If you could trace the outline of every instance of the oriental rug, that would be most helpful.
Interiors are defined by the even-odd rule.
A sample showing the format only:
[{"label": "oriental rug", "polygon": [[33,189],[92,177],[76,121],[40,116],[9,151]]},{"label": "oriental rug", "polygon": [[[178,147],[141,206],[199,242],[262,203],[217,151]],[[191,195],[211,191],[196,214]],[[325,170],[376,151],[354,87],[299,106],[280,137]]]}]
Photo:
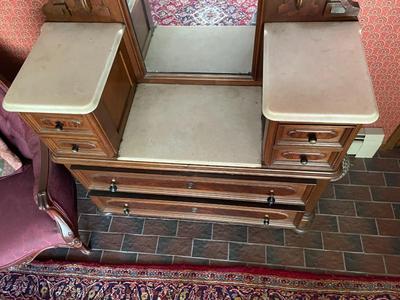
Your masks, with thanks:
[{"label": "oriental rug", "polygon": [[155,25],[176,26],[212,26],[229,25],[233,26],[240,25],[250,25],[255,24],[255,19],[257,8],[257,4],[258,0],[148,0],[153,20]]},{"label": "oriental rug", "polygon": [[13,268],[7,272],[0,272],[0,299],[123,299],[158,300],[175,299],[179,300],[194,299],[231,299],[235,300],[244,299],[354,299],[400,299],[400,279],[385,277],[359,277],[320,275],[309,273],[273,270],[261,268],[221,267],[209,267],[178,265],[167,266],[145,265],[127,265],[123,266],[80,264],[49,262],[35,262],[29,265]]}]

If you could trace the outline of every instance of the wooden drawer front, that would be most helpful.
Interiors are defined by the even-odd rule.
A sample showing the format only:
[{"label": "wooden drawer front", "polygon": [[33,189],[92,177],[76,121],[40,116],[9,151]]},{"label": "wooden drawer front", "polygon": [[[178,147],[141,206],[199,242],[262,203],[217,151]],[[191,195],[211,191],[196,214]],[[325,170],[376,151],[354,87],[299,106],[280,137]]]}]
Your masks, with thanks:
[{"label": "wooden drawer front", "polygon": [[115,197],[90,195],[91,199],[103,213],[121,214],[126,215],[173,218],[210,221],[217,222],[224,222],[244,224],[270,226],[293,227],[300,221],[303,215],[303,210],[301,206],[296,210],[273,209],[265,207],[252,207],[207,203],[201,203],[201,199],[195,198],[186,198],[184,202],[180,198],[173,200],[171,196],[167,199],[157,196],[147,198],[148,195],[137,195],[133,198],[121,196]]},{"label": "wooden drawer front", "polygon": [[275,144],[280,145],[288,145],[321,146],[336,147],[338,148],[343,147],[353,128],[354,127],[338,126],[310,125],[284,124],[279,124]]},{"label": "wooden drawer front", "polygon": [[136,173],[90,170],[84,170],[74,169],[73,172],[82,183],[90,190],[100,190],[107,191],[114,186],[116,191],[121,192],[150,193],[154,193],[166,195],[179,195],[195,197],[203,197],[219,199],[247,200],[265,203],[271,195],[276,203],[303,204],[312,190],[314,184],[310,183],[298,182],[263,181],[249,180],[233,179],[213,177],[187,176]]},{"label": "wooden drawer front", "polygon": [[316,168],[325,169],[330,169],[335,168],[338,162],[338,159],[340,152],[324,149],[312,149],[302,148],[298,149],[294,148],[288,149],[273,149],[272,166],[279,166],[286,165],[291,167],[295,167],[301,169],[312,169]]},{"label": "wooden drawer front", "polygon": [[93,136],[95,135],[89,123],[89,119],[85,116],[81,115],[74,115],[52,114],[38,114],[29,114],[27,117],[29,122],[31,123],[38,133],[45,134],[70,135],[76,134],[88,136]]},{"label": "wooden drawer front", "polygon": [[93,157],[91,156],[100,157],[109,157],[99,141],[95,140],[75,138],[44,138],[43,140],[49,148],[55,155],[77,157]]}]

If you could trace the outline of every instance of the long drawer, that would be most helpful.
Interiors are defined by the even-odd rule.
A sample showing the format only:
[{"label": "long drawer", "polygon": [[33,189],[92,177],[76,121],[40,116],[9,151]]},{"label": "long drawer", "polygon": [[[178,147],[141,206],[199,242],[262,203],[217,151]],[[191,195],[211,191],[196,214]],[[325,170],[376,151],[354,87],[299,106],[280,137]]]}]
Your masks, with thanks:
[{"label": "long drawer", "polygon": [[269,177],[238,175],[214,174],[207,174],[188,172],[161,171],[130,169],[101,168],[78,166],[72,166],[71,170],[81,183],[89,190],[100,190],[105,191],[143,193],[166,195],[176,195],[192,197],[201,197],[217,199],[242,200],[273,204],[304,204],[316,185],[316,180],[310,179],[294,179]]},{"label": "long drawer", "polygon": [[240,224],[271,226],[275,226],[293,228],[297,226],[304,214],[304,206],[284,205],[278,205],[277,208],[272,209],[263,204],[254,202],[250,203],[243,201],[221,200],[186,197],[177,197],[157,195],[124,193],[115,193],[96,191],[90,191],[90,197],[92,200],[103,213],[107,213],[140,216],[161,217],[218,222],[226,222]]}]

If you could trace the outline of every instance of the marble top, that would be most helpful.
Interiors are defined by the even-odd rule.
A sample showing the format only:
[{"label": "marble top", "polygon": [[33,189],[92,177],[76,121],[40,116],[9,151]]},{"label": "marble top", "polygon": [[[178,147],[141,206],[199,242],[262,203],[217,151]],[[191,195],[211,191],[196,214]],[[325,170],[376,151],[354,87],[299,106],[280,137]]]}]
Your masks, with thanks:
[{"label": "marble top", "polygon": [[256,87],[171,85],[157,84],[139,84],[137,89],[120,147],[118,160],[170,163],[193,164],[225,166],[261,167],[262,129],[261,114],[261,87]]},{"label": "marble top", "polygon": [[263,91],[263,113],[267,119],[280,121],[331,123],[366,124],[376,121],[379,115],[371,81],[360,37],[360,27],[358,22],[312,22],[302,23],[265,23],[264,37],[264,68]]},{"label": "marble top", "polygon": [[124,31],[124,24],[115,23],[52,23],[43,24],[39,37],[10,88],[4,100],[3,107],[8,111],[76,114],[84,114],[92,112],[98,105]]}]

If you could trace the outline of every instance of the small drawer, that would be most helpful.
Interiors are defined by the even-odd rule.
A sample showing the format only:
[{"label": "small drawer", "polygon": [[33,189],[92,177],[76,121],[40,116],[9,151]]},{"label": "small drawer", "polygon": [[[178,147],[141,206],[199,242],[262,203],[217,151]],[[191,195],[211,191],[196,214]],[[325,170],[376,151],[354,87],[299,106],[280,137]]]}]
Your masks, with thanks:
[{"label": "small drawer", "polygon": [[76,138],[66,138],[43,138],[43,140],[49,148],[55,155],[60,156],[83,157],[113,157],[107,154],[106,150],[99,141],[95,140]]},{"label": "small drawer", "polygon": [[266,1],[266,18],[267,22],[276,21],[295,21],[321,19],[323,16],[325,4],[325,1],[305,0],[272,0],[270,1]]},{"label": "small drawer", "polygon": [[38,133],[43,134],[54,134],[61,135],[76,134],[88,136],[95,136],[95,133],[93,131],[88,118],[83,115],[76,115],[54,114],[48,114],[33,113],[29,114],[25,114],[24,117],[34,128]]},{"label": "small drawer", "polygon": [[283,145],[320,146],[342,148],[354,127],[348,126],[303,125],[298,124],[279,124],[275,142],[276,145]]},{"label": "small drawer", "polygon": [[179,195],[193,197],[202,197],[218,199],[244,200],[265,203],[272,205],[283,203],[290,204],[303,204],[306,200],[316,184],[314,180],[310,179],[290,179],[235,175],[205,174],[184,172],[132,170],[128,169],[117,171],[115,169],[91,168],[76,166],[71,166],[72,171],[80,181],[87,189],[96,190],[141,193],[155,193],[165,195]]},{"label": "small drawer", "polygon": [[130,215],[137,216],[160,217],[218,222],[226,222],[240,224],[271,226],[294,228],[302,218],[304,211],[304,207],[298,206],[294,206],[289,209],[273,209],[265,207],[252,203],[228,201],[208,201],[207,199],[178,197],[141,194],[132,194],[120,193],[113,197],[107,196],[98,191],[93,191],[89,194],[91,199],[103,213]]},{"label": "small drawer", "polygon": [[308,148],[299,148],[291,147],[293,148],[274,149],[272,157],[272,166],[284,167],[289,167],[299,169],[334,169],[337,165],[340,152],[334,151],[328,149]]}]

